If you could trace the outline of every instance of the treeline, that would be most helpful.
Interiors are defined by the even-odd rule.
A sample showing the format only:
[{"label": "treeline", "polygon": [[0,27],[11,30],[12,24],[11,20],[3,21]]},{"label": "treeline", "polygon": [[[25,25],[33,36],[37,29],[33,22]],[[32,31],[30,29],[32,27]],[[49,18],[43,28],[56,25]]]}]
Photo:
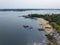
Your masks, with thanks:
[{"label": "treeline", "polygon": [[49,21],[50,23],[57,31],[58,32],[60,33],[60,14],[29,14],[28,16],[32,18],[33,17],[44,18],[44,19]]},{"label": "treeline", "polygon": [[0,9],[0,11],[27,11],[24,9]]},{"label": "treeline", "polygon": [[36,10],[60,10],[60,9],[0,9],[0,11],[25,11]]},{"label": "treeline", "polygon": [[25,11],[36,10],[41,10],[39,9],[0,9],[0,11]]}]

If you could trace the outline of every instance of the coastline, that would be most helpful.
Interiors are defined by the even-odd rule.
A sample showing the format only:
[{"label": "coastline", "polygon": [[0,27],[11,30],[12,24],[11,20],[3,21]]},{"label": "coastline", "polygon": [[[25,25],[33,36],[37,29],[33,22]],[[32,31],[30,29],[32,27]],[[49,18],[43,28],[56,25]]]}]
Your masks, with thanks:
[{"label": "coastline", "polygon": [[[59,25],[60,23],[58,21],[60,21],[60,20],[58,20],[60,18],[60,14],[52,14],[50,15],[50,14],[44,14],[44,15],[43,14],[29,14],[27,17],[27,18],[32,18],[32,19],[35,19],[36,18],[36,20],[41,23],[42,26],[42,29],[44,29],[45,32],[46,32],[46,35],[45,36],[48,38],[49,41],[48,44],[50,44],[50,45],[59,45],[60,44],[60,36],[59,33],[60,33],[60,27],[59,27],[60,25]],[[55,18],[57,18],[55,19]],[[57,20],[57,21],[56,21]]]},{"label": "coastline", "polygon": [[59,45],[60,43],[59,44],[60,41],[57,40],[57,37],[53,37],[58,35],[55,35],[55,33],[53,28],[49,23],[48,21],[42,18],[37,18],[37,22],[38,21],[41,23],[42,27],[46,33],[47,34],[45,34],[48,39],[48,44],[47,45],[49,44],[54,45]]},{"label": "coastline", "polygon": [[38,20],[42,25],[42,27],[48,36],[49,33],[49,35],[53,35],[54,31],[53,32],[53,27],[50,25],[48,21],[42,18],[37,18],[37,22]]}]

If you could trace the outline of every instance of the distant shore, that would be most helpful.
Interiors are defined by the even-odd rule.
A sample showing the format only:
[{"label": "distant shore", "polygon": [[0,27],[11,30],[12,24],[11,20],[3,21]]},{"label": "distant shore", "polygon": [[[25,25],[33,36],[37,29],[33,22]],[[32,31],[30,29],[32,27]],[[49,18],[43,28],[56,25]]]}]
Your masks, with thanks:
[{"label": "distant shore", "polygon": [[60,10],[60,9],[0,9],[0,11],[26,11],[37,10]]}]

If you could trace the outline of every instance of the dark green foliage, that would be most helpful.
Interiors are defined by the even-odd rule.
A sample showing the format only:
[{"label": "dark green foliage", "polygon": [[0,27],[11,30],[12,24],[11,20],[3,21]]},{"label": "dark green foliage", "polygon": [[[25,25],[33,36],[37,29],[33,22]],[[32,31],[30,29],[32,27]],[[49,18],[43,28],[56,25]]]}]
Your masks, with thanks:
[{"label": "dark green foliage", "polygon": [[51,25],[55,28],[56,28],[57,32],[60,33],[60,25],[58,25],[58,24],[54,22],[50,22]]},{"label": "dark green foliage", "polygon": [[40,17],[45,19],[48,20],[53,27],[56,28],[57,32],[59,32],[60,34],[60,14],[30,14],[27,16],[31,17],[35,17],[40,18]]}]

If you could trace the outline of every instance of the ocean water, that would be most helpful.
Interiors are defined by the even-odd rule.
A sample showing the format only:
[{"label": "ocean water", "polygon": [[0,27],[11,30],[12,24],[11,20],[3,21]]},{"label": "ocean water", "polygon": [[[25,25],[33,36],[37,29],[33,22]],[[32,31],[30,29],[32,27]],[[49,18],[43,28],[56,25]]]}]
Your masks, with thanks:
[{"label": "ocean water", "polygon": [[[45,11],[41,10],[43,11],[39,10],[41,11],[29,11],[15,12],[10,11],[2,12],[4,11],[0,12],[0,45],[45,45],[47,41],[47,38],[45,36],[45,32],[43,31],[38,31],[38,28],[42,27],[41,26],[39,22],[33,19],[28,19],[27,17],[27,19],[23,17],[18,17],[21,16],[31,14],[37,14],[35,13],[39,14],[43,14],[48,13],[49,14],[56,13],[60,13],[59,9],[58,11],[52,11],[46,10],[48,11],[44,10]],[[32,27],[32,29],[22,27],[25,25],[29,25],[28,26]]]}]

